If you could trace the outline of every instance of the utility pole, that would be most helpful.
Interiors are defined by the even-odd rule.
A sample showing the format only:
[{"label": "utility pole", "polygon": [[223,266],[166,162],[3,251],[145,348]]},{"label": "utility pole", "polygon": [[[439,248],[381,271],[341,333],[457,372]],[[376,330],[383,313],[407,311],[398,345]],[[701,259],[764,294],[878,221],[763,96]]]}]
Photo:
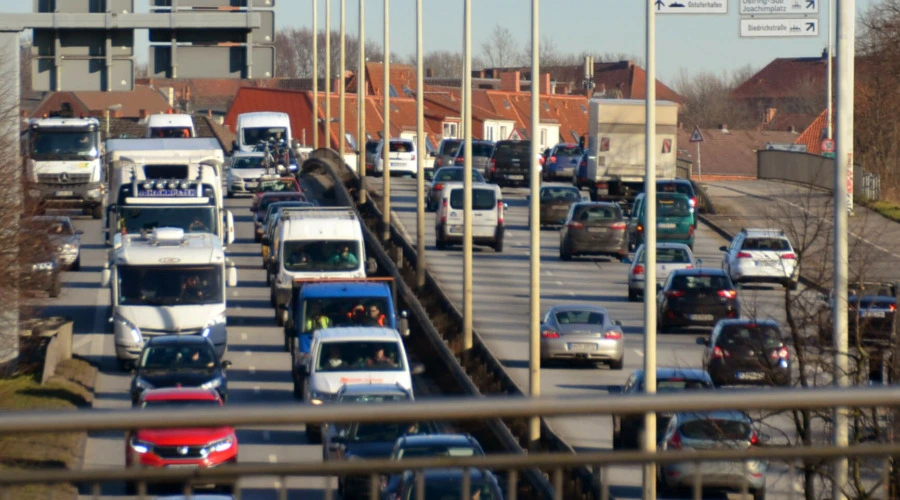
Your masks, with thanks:
[{"label": "utility pole", "polygon": [[344,79],[346,65],[345,54],[345,4],[346,0],[340,0],[340,10],[339,15],[340,19],[339,64],[339,115],[339,125],[338,150],[342,162],[344,162],[345,139],[346,135],[345,116],[345,77]]},{"label": "utility pole", "polygon": [[471,156],[472,152],[471,115],[471,79],[472,67],[471,30],[472,26],[471,21],[472,0],[464,0],[464,60],[462,93],[463,97],[462,118],[464,148],[463,146],[464,166],[463,180],[464,184],[463,209],[464,218],[463,225],[463,332],[464,344],[463,348],[467,351],[473,347],[473,251],[472,224],[472,169]]},{"label": "utility pole", "polygon": [[317,5],[320,0],[312,0],[312,18],[313,26],[312,49],[312,70],[313,76],[312,80],[313,94],[313,120],[312,138],[313,149],[317,149],[319,145],[318,137],[319,133],[319,116],[318,93],[318,44],[317,40],[318,36],[318,13]]},{"label": "utility pole", "polygon": [[367,200],[367,192],[365,180],[366,174],[366,147],[367,143],[366,114],[367,76],[366,67],[365,44],[365,0],[359,0],[359,38],[358,42],[359,46],[358,63],[357,86],[358,124],[358,174],[360,179],[359,204],[365,204]]},{"label": "utility pole", "polygon": [[[531,10],[531,134],[529,160],[531,167],[529,174],[530,196],[529,208],[530,216],[530,307],[529,330],[530,334],[529,377],[529,393],[531,397],[539,397],[541,393],[540,344],[540,220],[539,209],[541,176],[539,163],[537,159],[540,152],[539,146],[540,136],[540,98],[539,9],[539,0],[532,0]],[[540,430],[540,417],[534,416],[529,419],[529,450],[535,451],[539,450]]]},{"label": "utility pole", "polygon": [[326,27],[325,34],[325,101],[324,105],[325,109],[325,148],[331,148],[331,139],[330,135],[331,129],[331,108],[330,104],[331,90],[331,45],[330,41],[331,29],[331,8],[330,6],[331,0],[325,0],[325,23]]},{"label": "utility pole", "polygon": [[417,75],[416,86],[417,142],[416,146],[417,156],[417,226],[416,279],[417,289],[422,289],[425,284],[426,258],[425,229],[425,159],[426,141],[424,129],[424,84],[423,19],[422,0],[416,0],[416,39]]},{"label": "utility pole", "polygon": [[389,19],[390,15],[389,0],[384,0],[384,38],[383,45],[384,49],[383,76],[383,115],[384,127],[382,145],[383,200],[382,207],[382,241],[388,241],[390,237],[391,217],[391,206],[390,163],[389,158],[391,133],[390,132],[390,42]]}]

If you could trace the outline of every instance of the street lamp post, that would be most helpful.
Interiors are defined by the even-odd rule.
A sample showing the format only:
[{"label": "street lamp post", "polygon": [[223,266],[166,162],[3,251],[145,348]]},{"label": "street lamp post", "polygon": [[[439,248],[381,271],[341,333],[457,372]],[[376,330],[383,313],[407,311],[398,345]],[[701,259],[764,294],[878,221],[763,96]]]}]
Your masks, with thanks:
[{"label": "street lamp post", "polygon": [[325,147],[330,149],[331,145],[330,137],[331,125],[331,109],[330,105],[331,89],[331,45],[330,41],[331,35],[331,0],[325,0],[325,23],[326,27],[325,34],[325,100],[324,104],[325,110],[325,131]]},{"label": "street lamp post", "polygon": [[471,34],[471,18],[472,0],[464,0],[464,35],[463,39],[464,59],[462,87],[463,104],[462,109],[463,147],[464,164],[463,173],[464,190],[463,203],[463,319],[464,349],[468,351],[473,347],[473,269],[472,210],[472,176],[471,157],[472,151],[471,142],[472,138],[471,129],[471,83],[472,63]]},{"label": "street lamp post", "polygon": [[424,156],[426,140],[424,133],[424,106],[423,23],[422,0],[416,0],[416,52],[417,64],[416,97],[416,111],[417,119],[416,132],[417,142],[416,147],[417,157],[417,230],[416,277],[417,288],[421,289],[425,284],[426,257],[425,240],[425,192],[424,188],[425,178],[425,156]]},{"label": "street lamp post", "polygon": [[345,116],[345,69],[346,65],[345,54],[345,6],[346,0],[340,0],[339,17],[340,30],[339,53],[339,123],[338,151],[343,164],[344,161],[344,149],[346,133]]},{"label": "street lamp post", "polygon": [[384,122],[382,144],[383,201],[382,206],[382,241],[388,241],[390,237],[391,217],[391,202],[390,163],[389,158],[391,133],[390,132],[390,32],[389,28],[390,6],[390,0],[384,0],[384,36],[383,46],[384,50],[383,77],[383,112]]},{"label": "street lamp post", "polygon": [[358,174],[360,179],[359,204],[366,204],[367,195],[365,179],[366,173],[366,145],[367,141],[366,118],[366,105],[367,83],[365,48],[365,0],[359,0],[359,38],[358,43],[359,47],[358,62],[357,87],[358,122]]},{"label": "street lamp post", "polygon": [[320,0],[312,0],[312,20],[313,24],[312,35],[312,92],[313,96],[312,131],[312,139],[313,149],[319,148],[318,133],[319,129],[318,100],[318,15],[318,10],[317,5]]},{"label": "street lamp post", "polygon": [[[540,135],[540,91],[539,22],[539,0],[532,0],[531,12],[531,134],[529,159],[531,167],[529,174],[530,178],[530,307],[529,336],[530,340],[529,373],[529,393],[531,397],[539,397],[541,393],[540,350],[540,216],[539,211],[541,174],[538,159],[540,152],[539,145]],[[529,449],[537,452],[540,436],[540,418],[535,416],[529,419]]]}]

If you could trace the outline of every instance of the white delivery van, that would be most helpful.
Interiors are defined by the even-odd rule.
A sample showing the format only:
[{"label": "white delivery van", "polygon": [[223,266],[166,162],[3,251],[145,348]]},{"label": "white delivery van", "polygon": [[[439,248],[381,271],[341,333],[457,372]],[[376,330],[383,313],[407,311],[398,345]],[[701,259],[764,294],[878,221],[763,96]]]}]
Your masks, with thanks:
[{"label": "white delivery van", "polygon": [[196,138],[196,131],[192,117],[190,114],[155,114],[148,116],[147,121],[146,138]]},{"label": "white delivery van", "polygon": [[287,113],[279,112],[252,112],[237,115],[236,131],[237,139],[233,144],[233,151],[240,151],[247,152],[254,151],[259,144],[273,140],[277,143],[283,141],[288,148],[293,148],[290,118]]},{"label": "white delivery van", "polygon": [[[472,227],[473,243],[493,247],[497,253],[503,252],[504,224],[504,213],[506,205],[503,201],[501,189],[497,184],[472,184]],[[460,182],[444,183],[441,200],[437,208],[435,224],[436,246],[441,250],[452,244],[459,244],[463,242],[464,204],[464,184]]]},{"label": "white delivery van", "polygon": [[[418,174],[418,166],[416,158],[417,153],[414,141],[409,139],[394,138],[389,141],[389,167],[392,175],[403,175],[408,174],[414,176]],[[384,142],[380,141],[375,152],[373,173],[377,175],[383,175],[384,171],[383,160],[383,146]]]}]

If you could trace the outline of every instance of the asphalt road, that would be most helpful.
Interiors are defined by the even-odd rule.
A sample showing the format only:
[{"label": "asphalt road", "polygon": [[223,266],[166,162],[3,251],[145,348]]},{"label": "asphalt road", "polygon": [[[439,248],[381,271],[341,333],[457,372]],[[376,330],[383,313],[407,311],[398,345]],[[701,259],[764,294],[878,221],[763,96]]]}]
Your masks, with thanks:
[{"label": "asphalt road", "polygon": [[[602,258],[583,258],[564,263],[558,258],[559,235],[557,230],[545,229],[541,232],[541,313],[553,305],[569,303],[601,304],[623,323],[626,342],[625,368],[620,371],[580,366],[543,369],[541,373],[541,395],[546,396],[602,396],[618,389],[633,370],[643,367],[643,303],[627,301],[627,264]],[[505,200],[509,206],[505,219],[507,232],[504,252],[498,255],[491,248],[475,246],[473,274],[475,329],[521,389],[528,394],[529,316],[529,238],[526,189],[504,189]],[[550,424],[560,436],[577,450],[612,450],[612,420],[607,415],[588,418],[554,418]],[[462,249],[458,247],[445,251],[436,251],[434,244],[435,213],[426,213],[426,264],[457,305],[462,305]],[[658,366],[700,367],[702,348],[696,344],[696,337],[709,330],[694,330],[680,333],[660,334],[657,339]],[[744,286],[740,293],[744,316],[773,318],[784,323],[783,288],[764,286]],[[416,195],[414,179],[394,178],[392,182],[392,210],[413,243],[416,237]],[[613,498],[641,498],[641,473],[639,467],[615,467],[608,471]],[[694,251],[705,267],[721,267],[722,252],[718,248],[728,243],[708,227],[699,225]],[[773,466],[767,479],[769,498],[787,497],[791,485],[785,467]],[[773,441],[780,430],[789,431],[791,427],[784,417],[771,418]],[[381,179],[367,179],[369,188],[381,193]]]},{"label": "asphalt road", "polygon": [[[237,224],[236,240],[226,253],[239,267],[239,286],[228,290],[228,314],[229,350],[225,357],[234,363],[229,372],[229,405],[272,403],[292,403],[289,354],[282,351],[282,330],[275,325],[262,270],[258,244],[253,242],[248,198],[236,198],[225,203],[234,213]],[[71,316],[75,322],[75,352],[97,364],[101,369],[96,388],[95,408],[112,409],[130,409],[128,391],[131,375],[117,370],[110,325],[109,290],[100,286],[100,271],[108,251],[103,242],[100,222],[71,213],[76,227],[84,230],[81,272],[66,272],[62,297],[47,302],[47,314]],[[266,463],[296,461],[316,461],[321,459],[321,445],[307,445],[303,425],[274,428],[242,428],[238,430],[240,463]],[[124,467],[125,442],[122,433],[92,433],[87,444],[84,468]],[[269,500],[278,498],[279,478],[267,477],[240,481],[242,498]],[[325,499],[326,477],[287,479],[291,499]],[[124,484],[105,484],[102,489],[102,498],[123,498]],[[84,490],[85,498],[93,498]]]}]

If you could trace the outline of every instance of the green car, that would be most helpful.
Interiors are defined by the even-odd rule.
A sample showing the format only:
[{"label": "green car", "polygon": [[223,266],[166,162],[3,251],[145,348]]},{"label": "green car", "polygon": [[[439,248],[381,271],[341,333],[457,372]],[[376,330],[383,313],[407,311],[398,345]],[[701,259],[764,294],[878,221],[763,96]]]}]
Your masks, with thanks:
[{"label": "green car", "polygon": [[[673,242],[686,244],[693,250],[694,236],[694,215],[691,209],[690,200],[685,194],[670,192],[657,192],[657,242]],[[642,193],[636,196],[628,228],[632,249],[644,243],[645,212],[646,206],[646,193]]]}]

